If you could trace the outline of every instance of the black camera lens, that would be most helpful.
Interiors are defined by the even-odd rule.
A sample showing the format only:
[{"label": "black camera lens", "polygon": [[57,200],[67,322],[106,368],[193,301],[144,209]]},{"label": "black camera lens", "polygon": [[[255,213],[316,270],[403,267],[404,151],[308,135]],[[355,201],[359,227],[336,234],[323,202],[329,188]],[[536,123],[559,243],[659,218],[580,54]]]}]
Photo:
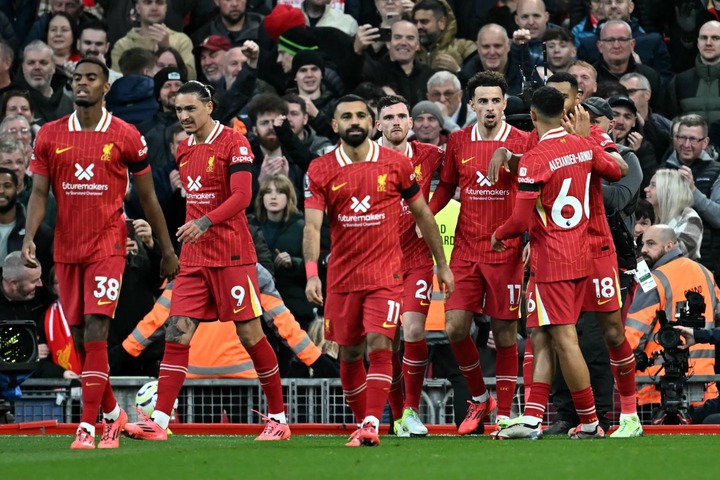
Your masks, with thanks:
[{"label": "black camera lens", "polygon": [[671,327],[667,328],[662,328],[657,332],[656,336],[656,340],[663,348],[667,349],[674,348],[681,344],[681,337],[678,331],[675,330]]}]

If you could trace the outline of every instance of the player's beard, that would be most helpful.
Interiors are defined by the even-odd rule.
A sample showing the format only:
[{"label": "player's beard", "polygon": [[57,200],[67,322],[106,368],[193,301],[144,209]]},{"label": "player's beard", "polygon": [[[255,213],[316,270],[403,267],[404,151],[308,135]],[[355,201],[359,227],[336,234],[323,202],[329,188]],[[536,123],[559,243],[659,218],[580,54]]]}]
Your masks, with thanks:
[{"label": "player's beard", "polygon": [[[358,147],[365,141],[368,136],[368,130],[360,127],[351,127],[339,133],[342,140],[350,146],[354,148]],[[351,132],[361,132],[361,135],[351,135]]]},{"label": "player's beard", "polygon": [[79,99],[75,99],[74,102],[77,106],[85,108],[91,107],[97,104],[99,102],[97,101],[92,101],[91,99],[87,98],[83,98]]}]

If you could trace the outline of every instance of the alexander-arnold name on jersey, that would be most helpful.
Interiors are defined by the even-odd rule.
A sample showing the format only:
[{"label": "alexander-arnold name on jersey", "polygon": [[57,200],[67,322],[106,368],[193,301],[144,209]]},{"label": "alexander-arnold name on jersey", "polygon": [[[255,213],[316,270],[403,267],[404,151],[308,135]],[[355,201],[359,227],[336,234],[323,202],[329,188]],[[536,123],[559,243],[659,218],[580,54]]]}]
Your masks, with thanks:
[{"label": "alexander-arnold name on jersey", "polygon": [[549,161],[548,165],[553,172],[563,167],[572,165],[583,162],[589,161],[593,159],[593,153],[591,149],[586,151],[578,152],[577,154],[573,153],[562,156]]}]

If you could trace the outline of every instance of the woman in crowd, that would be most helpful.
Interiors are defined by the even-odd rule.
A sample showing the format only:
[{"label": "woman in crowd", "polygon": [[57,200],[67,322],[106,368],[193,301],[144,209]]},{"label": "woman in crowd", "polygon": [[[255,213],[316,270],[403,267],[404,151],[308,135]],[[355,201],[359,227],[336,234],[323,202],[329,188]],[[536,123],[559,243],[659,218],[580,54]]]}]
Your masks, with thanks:
[{"label": "woman in crowd", "polygon": [[170,67],[175,67],[182,71],[185,77],[187,77],[187,68],[183,59],[179,52],[175,48],[169,47],[161,47],[156,53],[157,56],[155,73],[163,68]]},{"label": "woman in crowd", "polygon": [[695,210],[691,208],[693,201],[693,195],[688,180],[676,170],[668,169],[659,169],[651,179],[649,184],[645,189],[646,199],[653,207],[655,215],[655,223],[668,225],[674,230],[678,238],[678,245],[684,255],[694,260],[699,260],[703,231],[703,225],[701,219]]},{"label": "woman in crowd", "polygon": [[57,67],[64,69],[68,76],[71,76],[76,62],[80,60],[80,56],[76,49],[76,34],[73,19],[67,13],[61,12],[54,13],[48,23],[46,34],[46,42],[53,51],[54,61]]},{"label": "woman in crowd", "polygon": [[14,89],[6,92],[3,96],[0,106],[0,115],[3,119],[11,115],[20,115],[25,117],[32,126],[33,136],[39,131],[39,126],[35,124],[34,111],[28,91]]}]

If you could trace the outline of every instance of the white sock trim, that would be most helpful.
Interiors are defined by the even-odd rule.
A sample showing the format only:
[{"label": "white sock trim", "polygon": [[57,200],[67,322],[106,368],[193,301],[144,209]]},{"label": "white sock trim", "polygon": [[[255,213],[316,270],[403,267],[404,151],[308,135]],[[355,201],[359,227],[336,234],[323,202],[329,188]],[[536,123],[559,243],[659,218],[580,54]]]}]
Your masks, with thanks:
[{"label": "white sock trim", "polygon": [[118,419],[120,414],[120,409],[119,404],[116,403],[115,407],[112,411],[107,413],[103,412],[103,416],[105,420],[112,421],[114,421]]},{"label": "white sock trim", "polygon": [[287,422],[285,411],[280,413],[274,413],[276,414],[270,413],[269,412],[268,417],[273,420],[277,422],[282,424],[286,424]]},{"label": "white sock trim", "polygon": [[170,417],[169,415],[163,412],[157,410],[152,413],[151,419],[156,423],[163,429],[167,429],[169,423]]}]

